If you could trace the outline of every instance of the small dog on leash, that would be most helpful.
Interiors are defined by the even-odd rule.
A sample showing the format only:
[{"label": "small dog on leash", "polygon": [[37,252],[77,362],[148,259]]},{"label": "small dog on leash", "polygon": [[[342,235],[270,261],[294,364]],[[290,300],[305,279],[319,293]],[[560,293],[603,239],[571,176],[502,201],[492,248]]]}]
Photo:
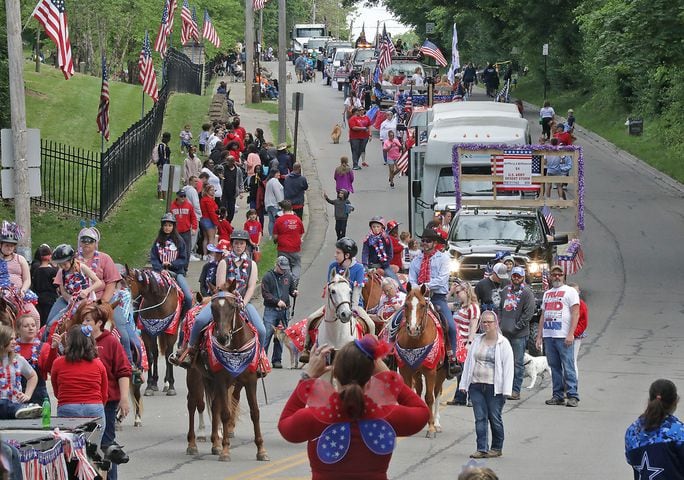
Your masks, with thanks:
[{"label": "small dog on leash", "polygon": [[286,82],[289,83],[293,82],[292,81],[292,74],[291,72],[287,72],[286,78]]},{"label": "small dog on leash", "polygon": [[300,352],[299,351],[294,344],[292,340],[285,332],[285,327],[281,325],[275,328],[274,336],[289,353],[290,357],[290,369],[296,369],[300,368],[299,363]]},{"label": "small dog on leash", "polygon": [[525,353],[524,358],[524,377],[531,377],[532,382],[525,388],[532,389],[536,383],[537,376],[546,373],[551,374],[551,370],[548,364],[546,356],[533,357],[529,353]]},{"label": "small dog on leash", "polygon": [[333,129],[331,133],[331,138],[334,144],[339,144],[339,142],[342,132],[342,128],[340,124],[336,124]]}]

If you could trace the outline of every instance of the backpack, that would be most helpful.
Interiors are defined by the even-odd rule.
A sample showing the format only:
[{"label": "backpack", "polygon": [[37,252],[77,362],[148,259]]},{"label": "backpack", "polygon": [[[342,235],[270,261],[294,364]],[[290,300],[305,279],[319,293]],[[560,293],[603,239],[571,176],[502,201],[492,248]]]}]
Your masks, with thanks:
[{"label": "backpack", "polygon": [[155,146],[152,153],[152,163],[157,164],[158,164],[160,159],[159,156],[159,145],[155,145]]}]

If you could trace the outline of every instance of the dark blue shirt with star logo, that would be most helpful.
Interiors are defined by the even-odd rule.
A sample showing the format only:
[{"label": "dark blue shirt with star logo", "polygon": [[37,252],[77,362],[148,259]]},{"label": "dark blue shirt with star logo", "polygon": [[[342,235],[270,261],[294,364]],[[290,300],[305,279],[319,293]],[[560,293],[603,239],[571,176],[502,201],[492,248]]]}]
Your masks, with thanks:
[{"label": "dark blue shirt with star logo", "polygon": [[628,464],[634,468],[634,480],[684,480],[684,425],[677,417],[670,415],[663,422],[660,427],[649,431],[644,431],[642,418],[637,419],[627,430],[625,436],[625,453]]}]

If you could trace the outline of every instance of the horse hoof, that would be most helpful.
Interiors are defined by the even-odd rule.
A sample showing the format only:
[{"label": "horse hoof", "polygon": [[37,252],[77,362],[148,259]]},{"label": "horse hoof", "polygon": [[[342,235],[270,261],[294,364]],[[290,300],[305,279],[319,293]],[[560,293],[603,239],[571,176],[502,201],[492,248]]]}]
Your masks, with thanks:
[{"label": "horse hoof", "polygon": [[158,386],[155,384],[150,384],[148,387],[148,389],[154,391],[158,391]]},{"label": "horse hoof", "polygon": [[230,455],[220,455],[218,459],[221,462],[230,462],[231,460]]},{"label": "horse hoof", "polygon": [[222,449],[223,448],[213,447],[212,446],[211,453],[213,455],[219,455],[221,453]]},{"label": "horse hoof", "polygon": [[270,461],[270,459],[267,453],[258,453],[256,458],[258,462],[259,461]]},{"label": "horse hoof", "polygon": [[168,386],[164,386],[162,392],[166,392],[170,389],[169,388]]},{"label": "horse hoof", "polygon": [[442,433],[442,428],[443,427],[439,426],[434,427],[436,428],[436,432],[434,433]]},{"label": "horse hoof", "polygon": [[149,387],[145,390],[144,395],[145,396],[154,396],[154,390],[151,388]]},{"label": "horse hoof", "polygon": [[428,431],[426,434],[426,438],[430,439],[432,438],[436,438],[437,434],[437,432],[435,431]]},{"label": "horse hoof", "polygon": [[142,421],[140,420],[135,420],[134,423],[134,427],[142,427]]},{"label": "horse hoof", "polygon": [[186,455],[197,455],[199,454],[198,449],[197,447],[188,447],[186,450]]},{"label": "horse hoof", "polygon": [[166,390],[166,395],[169,396],[176,396],[177,394],[176,390],[172,388],[168,388],[170,389]]},{"label": "horse hoof", "polygon": [[197,442],[205,443],[206,441],[206,436],[197,436],[196,439]]}]

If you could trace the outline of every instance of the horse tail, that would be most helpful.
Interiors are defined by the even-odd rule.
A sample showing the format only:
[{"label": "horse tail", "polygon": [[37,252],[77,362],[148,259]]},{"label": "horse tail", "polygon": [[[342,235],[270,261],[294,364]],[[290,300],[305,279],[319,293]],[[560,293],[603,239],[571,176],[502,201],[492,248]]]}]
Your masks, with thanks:
[{"label": "horse tail", "polygon": [[236,386],[235,382],[227,389],[227,404],[229,407],[231,421],[232,425],[236,425],[239,419],[241,412],[239,404],[239,398],[234,398],[234,393]]}]

